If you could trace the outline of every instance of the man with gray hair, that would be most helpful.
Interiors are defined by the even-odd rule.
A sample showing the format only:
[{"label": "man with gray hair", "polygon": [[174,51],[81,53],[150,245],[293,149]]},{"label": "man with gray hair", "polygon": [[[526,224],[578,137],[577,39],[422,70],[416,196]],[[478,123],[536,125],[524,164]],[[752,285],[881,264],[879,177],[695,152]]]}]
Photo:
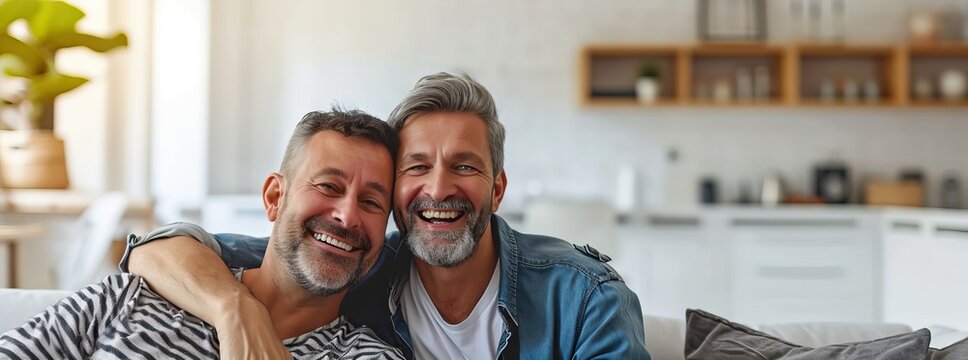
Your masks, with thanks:
[{"label": "man with gray hair", "polygon": [[[508,184],[503,165],[504,127],[500,124],[491,94],[469,76],[441,73],[423,77],[387,119],[400,136],[401,146],[397,159],[393,217],[400,231],[387,235],[381,259],[368,279],[350,291],[341,309],[349,319],[374,328],[378,335],[414,358],[590,358],[649,359],[644,342],[643,320],[638,299],[607,263],[608,257],[587,246],[575,246],[556,238],[518,233],[496,214]],[[179,237],[153,243],[133,252],[132,269],[154,283],[162,283],[162,295],[171,295],[175,303],[211,299],[213,304],[225,304],[235,293],[208,288],[191,274],[211,278],[220,277],[204,264],[215,257],[211,251],[180,257],[174,255],[181,249],[199,245],[192,240]],[[196,228],[176,226],[172,230],[191,235],[218,252],[230,266],[242,266],[259,261],[265,240],[238,235],[209,235]],[[255,343],[267,346],[266,324],[248,323],[237,329],[224,329],[245,344]],[[198,310],[214,314],[239,311],[237,306],[201,305]]]}]

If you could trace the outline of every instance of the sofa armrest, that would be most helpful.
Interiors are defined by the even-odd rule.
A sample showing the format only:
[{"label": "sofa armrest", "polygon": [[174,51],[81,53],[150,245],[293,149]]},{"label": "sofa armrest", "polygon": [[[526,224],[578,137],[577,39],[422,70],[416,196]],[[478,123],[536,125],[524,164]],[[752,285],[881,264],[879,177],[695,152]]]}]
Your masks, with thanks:
[{"label": "sofa armrest", "polygon": [[653,360],[680,360],[684,359],[684,352],[686,324],[684,320],[650,315],[646,315],[644,320],[646,339],[646,346]]},{"label": "sofa armrest", "polygon": [[70,295],[73,292],[60,290],[24,289],[0,289],[0,309],[4,309],[0,313],[0,333],[3,333],[11,329],[22,325],[33,316],[41,312],[49,306]]}]

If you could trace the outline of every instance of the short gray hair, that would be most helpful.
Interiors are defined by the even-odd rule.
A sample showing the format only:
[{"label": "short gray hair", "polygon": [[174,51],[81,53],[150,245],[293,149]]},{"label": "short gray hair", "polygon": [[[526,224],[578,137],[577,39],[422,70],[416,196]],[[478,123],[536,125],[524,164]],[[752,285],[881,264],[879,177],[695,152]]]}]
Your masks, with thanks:
[{"label": "short gray hair", "polygon": [[305,115],[297,125],[287,145],[281,166],[280,171],[288,180],[297,165],[297,158],[301,158],[306,143],[317,133],[328,130],[336,131],[347,137],[359,137],[381,145],[387,149],[393,162],[395,162],[399,146],[399,139],[395,131],[385,122],[360,110],[345,110],[336,105],[328,112],[313,111]]},{"label": "short gray hair", "polygon": [[393,129],[399,133],[408,119],[416,115],[438,112],[472,113],[478,116],[485,122],[495,178],[502,169],[503,171],[504,153],[505,129],[498,119],[495,103],[491,95],[486,88],[466,74],[455,75],[445,72],[441,72],[436,74],[425,76],[419,80],[411,91],[404,99],[390,114],[387,121]]}]

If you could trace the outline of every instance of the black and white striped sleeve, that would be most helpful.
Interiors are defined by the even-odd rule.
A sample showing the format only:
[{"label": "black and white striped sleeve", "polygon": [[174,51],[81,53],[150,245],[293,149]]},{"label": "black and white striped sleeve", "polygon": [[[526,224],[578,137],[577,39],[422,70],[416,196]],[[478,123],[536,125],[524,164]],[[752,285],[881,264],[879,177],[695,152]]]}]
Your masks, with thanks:
[{"label": "black and white striped sleeve", "polygon": [[354,340],[346,345],[346,352],[340,355],[339,358],[365,359],[386,360],[404,360],[405,358],[400,350],[389,345],[384,342],[369,328],[365,327],[360,327],[353,332],[357,334]]},{"label": "black and white striped sleeve", "polygon": [[98,283],[90,285],[50,306],[21,326],[10,330],[0,336],[0,359],[45,359],[88,358],[94,352],[98,339],[102,335],[107,324],[118,315],[124,304],[132,298],[139,287],[138,277],[123,274],[110,276]]}]

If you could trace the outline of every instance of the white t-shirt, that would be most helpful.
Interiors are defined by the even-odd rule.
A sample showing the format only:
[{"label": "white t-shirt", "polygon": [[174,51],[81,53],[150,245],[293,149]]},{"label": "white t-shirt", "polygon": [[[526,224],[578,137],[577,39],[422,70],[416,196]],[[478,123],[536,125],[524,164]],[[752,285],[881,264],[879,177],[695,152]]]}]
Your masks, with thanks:
[{"label": "white t-shirt", "polygon": [[401,299],[401,307],[410,332],[415,359],[495,359],[497,348],[503,329],[503,322],[498,312],[497,301],[500,278],[500,265],[496,266],[486,290],[467,319],[458,324],[450,324],[443,320],[433,303],[420,278],[415,266],[411,263],[409,280],[402,290]]}]

